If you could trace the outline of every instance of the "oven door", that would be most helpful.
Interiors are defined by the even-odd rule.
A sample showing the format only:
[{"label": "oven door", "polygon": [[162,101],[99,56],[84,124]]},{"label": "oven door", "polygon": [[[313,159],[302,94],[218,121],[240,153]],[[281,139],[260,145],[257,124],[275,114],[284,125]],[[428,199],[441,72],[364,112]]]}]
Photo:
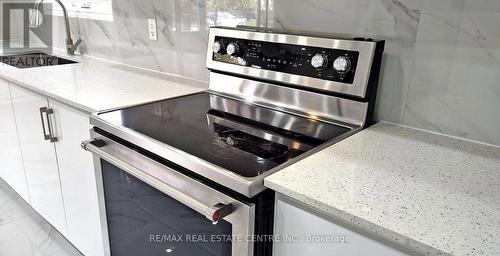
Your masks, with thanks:
[{"label": "oven door", "polygon": [[123,256],[132,255],[223,256],[240,256],[253,255],[253,244],[250,239],[254,233],[255,209],[254,205],[240,202],[208,186],[146,156],[130,148],[92,131],[92,140],[81,143],[84,149],[93,153],[99,192],[102,223],[108,223],[103,226],[104,237],[109,237],[109,241],[105,241],[107,254]]}]

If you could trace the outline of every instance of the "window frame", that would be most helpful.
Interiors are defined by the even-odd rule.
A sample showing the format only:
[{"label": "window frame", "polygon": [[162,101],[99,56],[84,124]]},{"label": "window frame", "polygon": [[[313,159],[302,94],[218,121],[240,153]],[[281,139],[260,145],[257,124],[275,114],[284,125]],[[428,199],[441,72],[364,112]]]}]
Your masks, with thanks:
[{"label": "window frame", "polygon": [[[91,8],[89,9],[82,8],[80,7],[72,8],[73,2],[77,2],[81,3],[80,6],[84,2],[91,2],[91,0],[59,0],[65,5],[69,17],[74,17],[78,18],[100,20],[109,21],[113,21],[113,15],[112,0],[102,0],[103,2],[107,2],[106,6],[107,6],[106,10],[101,9],[97,10]],[[46,0],[46,2],[52,4],[52,9],[50,13],[55,16],[63,16],[63,12],[61,6],[53,0]]]}]

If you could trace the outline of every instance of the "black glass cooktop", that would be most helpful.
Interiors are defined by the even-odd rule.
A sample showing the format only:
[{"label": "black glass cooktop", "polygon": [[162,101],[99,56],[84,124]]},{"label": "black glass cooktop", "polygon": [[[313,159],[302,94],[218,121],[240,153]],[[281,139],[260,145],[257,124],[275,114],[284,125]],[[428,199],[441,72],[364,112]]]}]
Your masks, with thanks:
[{"label": "black glass cooktop", "polygon": [[98,115],[103,119],[113,124],[123,126],[167,144],[202,159],[245,177],[255,177],[315,147],[348,131],[348,128],[301,117],[270,109],[256,106],[205,92],[105,113]]}]

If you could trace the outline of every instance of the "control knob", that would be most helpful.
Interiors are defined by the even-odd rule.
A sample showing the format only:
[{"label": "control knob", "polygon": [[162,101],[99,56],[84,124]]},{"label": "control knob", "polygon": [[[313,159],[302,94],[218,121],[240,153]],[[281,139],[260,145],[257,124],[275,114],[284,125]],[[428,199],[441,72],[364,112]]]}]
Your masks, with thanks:
[{"label": "control knob", "polygon": [[327,68],[328,64],[328,57],[324,54],[317,54],[313,56],[311,60],[311,65],[315,68],[319,70],[323,70]]},{"label": "control knob", "polygon": [[241,50],[238,44],[233,42],[233,43],[228,44],[227,48],[226,49],[226,53],[231,56],[239,56]]},{"label": "control knob", "polygon": [[351,62],[349,58],[344,56],[340,56],[335,60],[333,64],[333,68],[339,73],[344,74],[342,73],[346,73],[350,70],[351,66]]},{"label": "control knob", "polygon": [[212,46],[212,49],[214,53],[220,54],[224,53],[224,44],[222,43],[223,42],[215,41]]}]

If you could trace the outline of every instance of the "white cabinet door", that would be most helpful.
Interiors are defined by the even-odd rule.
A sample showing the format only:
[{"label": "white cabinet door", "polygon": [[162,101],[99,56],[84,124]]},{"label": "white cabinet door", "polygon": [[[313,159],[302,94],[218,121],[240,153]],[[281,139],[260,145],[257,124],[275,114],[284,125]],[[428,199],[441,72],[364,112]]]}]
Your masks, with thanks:
[{"label": "white cabinet door", "polygon": [[95,178],[92,155],[81,149],[81,142],[90,138],[89,129],[90,131],[89,116],[57,102],[49,100],[49,107],[54,110],[55,128],[58,141],[55,143],[61,181],[62,190],[68,228],[68,239],[85,255],[93,255],[98,256],[104,254],[100,218],[99,213],[96,182]]},{"label": "white cabinet door", "polygon": [[274,233],[282,240],[273,244],[273,256],[302,256],[306,255],[325,256],[405,256],[405,254],[377,241],[371,239],[344,227],[336,224],[317,214],[306,207],[299,204],[279,194],[276,199],[275,207],[275,222]]},{"label": "white cabinet door", "polygon": [[67,235],[66,222],[59,176],[54,144],[44,139],[40,114],[40,107],[48,107],[48,99],[16,86],[11,85],[11,94],[18,131],[19,138],[31,203],[31,206],[56,228],[62,235]]},{"label": "white cabinet door", "polygon": [[25,200],[29,203],[30,202],[24,169],[21,151],[17,131],[13,109],[10,95],[10,91],[8,82],[0,79],[0,137],[2,141],[2,145],[0,148],[0,177],[5,181]]}]

